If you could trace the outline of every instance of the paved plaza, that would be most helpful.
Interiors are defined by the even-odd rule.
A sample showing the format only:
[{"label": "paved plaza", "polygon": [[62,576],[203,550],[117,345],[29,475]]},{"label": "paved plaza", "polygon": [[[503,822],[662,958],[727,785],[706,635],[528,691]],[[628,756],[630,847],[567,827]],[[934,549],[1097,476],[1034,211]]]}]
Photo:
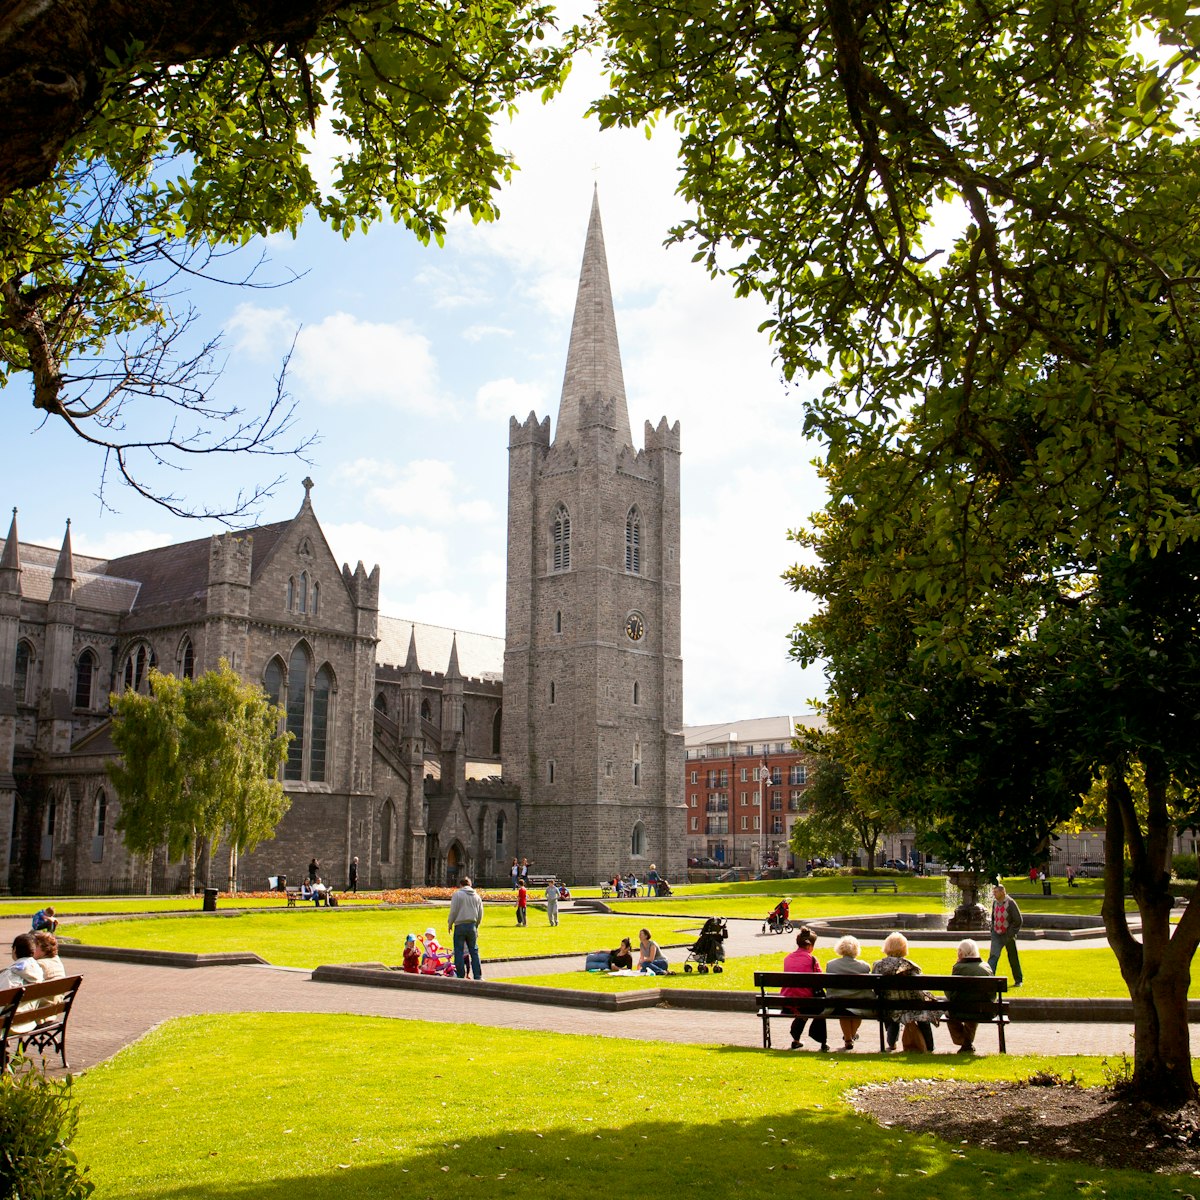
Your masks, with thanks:
[{"label": "paved plaza", "polygon": [[[472,996],[472,981],[461,981],[461,995],[314,981],[309,971],[258,965],[185,969],[91,959],[73,964],[68,945],[61,955],[69,972],[85,976],[70,1022],[68,1049],[72,1069],[78,1071],[103,1062],[165,1020],[182,1015],[242,1012],[337,1013],[683,1043],[749,1047],[761,1046],[761,1025],[753,1013],[700,1011],[661,1006],[611,1012]],[[1010,1054],[1054,1054],[1117,1055],[1132,1051],[1132,1025],[1096,1022],[1022,1022],[1016,1018],[1007,1030]],[[481,937],[486,978],[580,971],[583,956],[490,963],[486,959],[486,922]],[[791,946],[791,936],[762,936],[758,921],[730,921],[730,955],[760,954],[778,948],[781,957]],[[0,936],[7,947],[15,935],[28,929],[28,919],[0,919]],[[1021,997],[1036,997],[1036,956],[1028,967],[1029,978]],[[981,1052],[994,1050],[995,1038],[980,1031]],[[938,1039],[938,1053],[954,1051],[947,1035]],[[864,957],[877,954],[873,943],[864,943]],[[1037,956],[1038,942],[1021,949]],[[675,962],[683,960],[681,951],[667,954]],[[920,960],[920,944],[914,944],[912,954]]]}]

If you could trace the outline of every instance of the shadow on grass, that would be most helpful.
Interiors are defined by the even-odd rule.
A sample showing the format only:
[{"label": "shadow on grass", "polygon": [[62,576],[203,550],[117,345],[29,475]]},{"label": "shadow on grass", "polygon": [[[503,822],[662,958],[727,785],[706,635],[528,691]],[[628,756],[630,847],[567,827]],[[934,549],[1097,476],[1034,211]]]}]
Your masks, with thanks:
[{"label": "shadow on grass", "polygon": [[[309,1196],[336,1197],[340,1200],[423,1197],[555,1197],[564,1200],[600,1195],[632,1200],[659,1200],[674,1193],[702,1192],[707,1197],[845,1196],[886,1195],[893,1200],[979,1200],[980,1195],[1015,1196],[1046,1194],[1119,1198],[1171,1197],[1174,1193],[1167,1178],[1037,1162],[1022,1156],[973,1151],[878,1125],[856,1116],[813,1109],[790,1110],[767,1118],[688,1123],[638,1122],[615,1126],[598,1120],[585,1131],[555,1126],[552,1114],[543,1132],[524,1130],[415,1148],[361,1147],[361,1151],[385,1154],[385,1161],[359,1164],[360,1146],[345,1147],[345,1161],[325,1172],[264,1179],[249,1159],[240,1165],[241,1179],[223,1178],[219,1194],[231,1200],[289,1200]],[[212,1183],[198,1183],[152,1193],[167,1200],[211,1200]],[[528,1107],[553,1109],[553,1097],[530,1097]],[[796,1099],[780,1096],[781,1109]]]}]

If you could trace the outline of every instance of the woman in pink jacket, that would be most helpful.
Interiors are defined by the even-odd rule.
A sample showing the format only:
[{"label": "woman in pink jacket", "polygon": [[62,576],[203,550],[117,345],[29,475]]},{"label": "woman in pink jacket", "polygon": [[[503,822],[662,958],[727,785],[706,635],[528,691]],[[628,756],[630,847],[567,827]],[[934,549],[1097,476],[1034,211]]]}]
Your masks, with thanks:
[{"label": "woman in pink jacket", "polygon": [[[822,970],[820,963],[812,953],[817,938],[807,926],[802,926],[796,936],[797,949],[785,956],[783,970],[788,972],[820,974]],[[823,1016],[812,1017],[809,1032],[810,1038],[819,1045],[820,1051],[828,1051],[826,1021]],[[808,1018],[796,1015],[791,1024],[791,1050],[802,1049],[801,1040]],[[813,987],[783,987],[780,993],[783,997],[812,998],[814,987],[820,987],[819,981],[814,981]]]}]

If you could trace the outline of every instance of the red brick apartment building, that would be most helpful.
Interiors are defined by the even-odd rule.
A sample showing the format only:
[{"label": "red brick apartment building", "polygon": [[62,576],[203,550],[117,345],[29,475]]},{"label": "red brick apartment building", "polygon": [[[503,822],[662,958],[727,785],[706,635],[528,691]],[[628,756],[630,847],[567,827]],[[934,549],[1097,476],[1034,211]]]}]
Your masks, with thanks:
[{"label": "red brick apartment building", "polygon": [[824,726],[824,718],[811,712],[684,728],[686,845],[688,858],[757,871],[768,866],[791,866],[788,845],[792,824],[806,815],[805,795],[812,767],[811,757],[793,746],[797,724],[816,729]]}]

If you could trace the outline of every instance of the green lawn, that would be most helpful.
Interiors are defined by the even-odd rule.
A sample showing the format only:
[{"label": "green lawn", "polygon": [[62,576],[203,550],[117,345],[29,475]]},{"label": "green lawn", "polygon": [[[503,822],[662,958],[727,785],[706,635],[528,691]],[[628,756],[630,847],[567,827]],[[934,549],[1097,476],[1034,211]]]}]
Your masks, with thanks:
[{"label": "green lawn", "polygon": [[[65,925],[59,931],[91,944],[191,952],[253,951],[274,965],[310,968],[318,965],[370,961],[399,964],[406,933],[420,934],[429,926],[447,943],[446,906],[357,910],[302,907],[298,909],[224,916],[170,917]],[[584,955],[588,950],[615,945],[627,930],[636,939],[633,923],[600,914],[564,914],[560,926],[550,928],[542,911],[531,908],[527,928],[516,927],[513,907],[501,906],[487,909],[480,933],[481,952],[485,958],[574,954]],[[661,921],[654,926],[663,942],[695,941],[698,927],[686,923],[682,934]]]},{"label": "green lawn", "polygon": [[[782,959],[789,946],[783,944],[778,952],[726,960],[722,974],[683,974],[684,952],[668,951],[674,974],[661,977],[640,976],[614,976],[580,971],[536,976],[505,977],[503,964],[497,964],[487,977],[540,986],[604,992],[645,989],[650,987],[754,991],[753,972],[782,969]],[[1009,995],[1049,998],[1128,998],[1128,992],[1119,973],[1114,955],[1107,948],[1035,950],[1021,955],[1026,980],[1021,991]],[[949,974],[956,958],[953,945],[912,943],[909,956],[928,974]],[[880,955],[876,950],[864,949],[863,960],[872,961]],[[826,963],[832,952],[818,945],[818,956]],[[1007,975],[1007,960],[1002,957],[998,973]],[[1200,981],[1192,987],[1192,995],[1200,995]]]},{"label": "green lawn", "polygon": [[[817,1196],[846,1200],[875,1195],[904,1200],[979,1200],[980,1196],[1051,1196],[1103,1200],[1174,1200],[1191,1179],[1105,1170],[1079,1162],[1061,1165],[950,1144],[854,1116],[842,1098],[849,1087],[911,1075],[914,1066],[891,1055],[817,1056],[724,1047],[699,1047],[347,1016],[246,1014],[172,1021],[75,1083],[83,1114],[75,1148],[97,1184],[97,1200],[296,1200],[297,1196],[358,1200],[572,1198],[604,1190],[625,1200],[655,1200],[673,1192],[701,1192],[714,1200]],[[920,1059],[921,1077],[984,1080],[1027,1077],[1037,1070],[1074,1071],[1087,1085],[1103,1082],[1099,1059],[988,1057],[961,1062],[950,1056]]]},{"label": "green lawn", "polygon": [[[75,898],[44,897],[0,900],[0,917],[29,916],[51,904],[59,917],[111,914],[128,914],[162,912],[201,911],[203,897],[174,894],[169,896],[146,896],[134,895],[115,897]],[[222,896],[218,902],[219,909],[284,909],[287,901],[281,896],[248,897],[233,901]],[[339,903],[349,905],[377,905],[381,903],[379,893],[351,895],[338,894]]]}]

